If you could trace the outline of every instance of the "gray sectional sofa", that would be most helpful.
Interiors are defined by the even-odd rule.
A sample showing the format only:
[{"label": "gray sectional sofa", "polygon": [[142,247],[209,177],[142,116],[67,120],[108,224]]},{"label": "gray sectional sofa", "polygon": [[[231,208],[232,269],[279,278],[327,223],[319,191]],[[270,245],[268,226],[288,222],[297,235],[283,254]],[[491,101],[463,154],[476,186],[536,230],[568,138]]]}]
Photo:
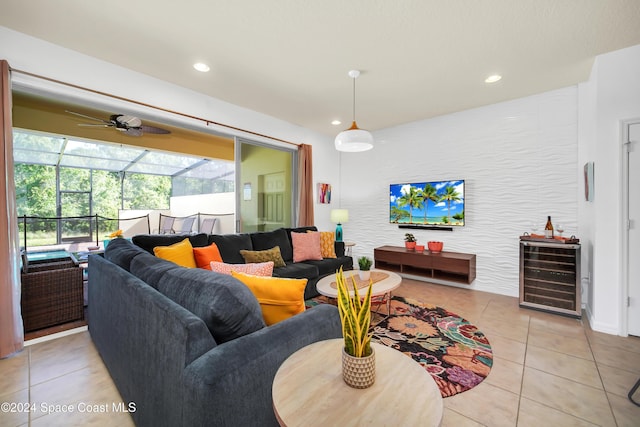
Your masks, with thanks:
[{"label": "gray sectional sofa", "polygon": [[133,243],[141,247],[152,254],[154,246],[164,246],[179,242],[188,236],[193,247],[201,247],[215,242],[225,263],[238,264],[246,263],[240,250],[258,251],[267,250],[278,246],[286,266],[275,268],[272,276],[290,278],[304,278],[308,279],[305,291],[305,300],[318,295],[315,285],[319,279],[329,274],[334,274],[341,267],[345,270],[353,270],[353,258],[345,255],[344,242],[334,242],[337,258],[325,258],[321,260],[312,260],[300,262],[293,262],[293,247],[290,233],[298,232],[317,231],[315,226],[295,228],[281,228],[274,231],[236,234],[216,235],[199,234],[186,236],[182,235],[139,235],[132,238]]},{"label": "gray sectional sofa", "polygon": [[297,350],[313,342],[341,337],[340,319],[336,307],[322,304],[268,327],[264,324],[259,303],[247,287],[232,277],[200,269],[188,269],[158,258],[126,239],[114,239],[102,255],[89,256],[89,291],[88,320],[91,337],[125,403],[134,402],[136,410],[131,415],[138,426],[278,426],[272,407],[271,387],[275,373],[284,360]]}]

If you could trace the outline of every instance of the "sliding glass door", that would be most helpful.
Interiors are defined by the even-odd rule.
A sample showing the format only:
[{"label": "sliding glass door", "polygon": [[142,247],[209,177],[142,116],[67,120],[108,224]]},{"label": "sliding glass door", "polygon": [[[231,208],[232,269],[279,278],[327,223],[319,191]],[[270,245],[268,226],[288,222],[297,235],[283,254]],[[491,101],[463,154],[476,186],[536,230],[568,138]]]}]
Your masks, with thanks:
[{"label": "sliding glass door", "polygon": [[236,146],[237,211],[236,232],[270,231],[283,227],[291,227],[295,222],[296,187],[293,177],[297,176],[297,151],[278,148],[244,140],[236,139]]}]

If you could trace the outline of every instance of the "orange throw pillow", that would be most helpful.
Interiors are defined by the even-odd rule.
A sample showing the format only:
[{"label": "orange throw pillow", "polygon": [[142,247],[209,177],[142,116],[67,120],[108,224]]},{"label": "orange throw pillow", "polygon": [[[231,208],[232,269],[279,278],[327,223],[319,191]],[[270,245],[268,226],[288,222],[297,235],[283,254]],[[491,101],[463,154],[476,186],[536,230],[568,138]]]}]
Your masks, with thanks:
[{"label": "orange throw pillow", "polygon": [[184,240],[169,246],[158,246],[153,249],[155,256],[175,263],[181,266],[189,268],[195,268],[196,266],[192,245],[187,237]]},{"label": "orange throw pillow", "polygon": [[196,264],[198,268],[201,268],[211,270],[210,262],[213,261],[222,262],[222,258],[218,248],[216,244],[212,243],[211,245],[204,247],[194,247],[193,252]]},{"label": "orange throw pillow", "polygon": [[295,315],[305,311],[304,291],[307,283],[307,279],[297,279],[273,277],[263,277],[232,271],[231,275],[246,285],[256,297],[261,307],[264,320],[267,325],[272,325]]}]

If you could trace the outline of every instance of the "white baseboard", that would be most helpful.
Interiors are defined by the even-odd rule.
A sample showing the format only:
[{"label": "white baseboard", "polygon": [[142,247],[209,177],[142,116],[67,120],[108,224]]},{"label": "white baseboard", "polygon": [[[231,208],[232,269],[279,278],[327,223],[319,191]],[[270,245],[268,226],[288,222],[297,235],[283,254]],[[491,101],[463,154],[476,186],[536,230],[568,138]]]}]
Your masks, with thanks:
[{"label": "white baseboard", "polygon": [[24,345],[25,347],[36,344],[52,340],[66,336],[86,331],[88,330],[88,326],[85,325],[80,327],[64,331],[49,335],[44,336],[37,338],[31,340],[25,341]]}]

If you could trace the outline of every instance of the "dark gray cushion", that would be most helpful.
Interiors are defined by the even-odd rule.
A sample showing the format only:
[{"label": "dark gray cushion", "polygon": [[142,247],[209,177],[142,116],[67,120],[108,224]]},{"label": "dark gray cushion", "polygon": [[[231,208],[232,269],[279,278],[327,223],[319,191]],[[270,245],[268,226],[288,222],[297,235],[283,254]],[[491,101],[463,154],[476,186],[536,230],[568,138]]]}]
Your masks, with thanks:
[{"label": "dark gray cushion", "polygon": [[249,288],[233,277],[201,269],[176,268],[166,271],[158,283],[158,291],[201,318],[205,322],[216,342],[220,344],[251,333],[265,327],[260,305]]},{"label": "dark gray cushion", "polygon": [[258,232],[250,234],[254,251],[259,251],[271,249],[275,246],[279,246],[281,255],[285,262],[293,260],[293,248],[289,237],[284,227],[276,230],[268,232]]},{"label": "dark gray cushion", "polygon": [[178,268],[182,268],[174,263],[154,256],[144,252],[131,261],[130,272],[137,277],[149,285],[156,289],[160,278],[169,270]]},{"label": "dark gray cushion", "polygon": [[141,248],[134,245],[129,240],[121,238],[116,238],[111,240],[105,250],[104,256],[107,260],[112,262],[127,271],[130,271],[130,264],[134,257],[145,253]]},{"label": "dark gray cushion", "polygon": [[305,233],[308,231],[318,231],[317,227],[313,226],[303,226],[305,227],[289,228],[285,228],[286,233],[289,240],[291,243],[291,234],[292,232]]},{"label": "dark gray cushion", "polygon": [[338,258],[326,258],[322,260],[310,260],[304,261],[301,263],[315,266],[318,270],[320,276],[324,276],[328,274],[335,274],[338,269],[343,266],[343,270],[353,270],[353,259],[350,257],[340,257]]},{"label": "dark gray cushion", "polygon": [[227,234],[223,235],[210,235],[208,241],[209,244],[216,243],[224,263],[241,264],[245,263],[244,259],[240,253],[240,250],[254,250],[253,247],[251,238],[249,234]]},{"label": "dark gray cushion", "polygon": [[309,279],[317,277],[319,274],[318,268],[312,265],[304,263],[289,263],[284,267],[274,268],[272,276],[276,277],[291,278],[305,278]]},{"label": "dark gray cushion", "polygon": [[208,245],[208,235],[204,233],[199,233],[201,234],[189,235],[172,234],[166,235],[137,235],[132,237],[132,242],[151,254],[153,254],[153,248],[157,246],[169,246],[182,241],[187,237],[189,238],[190,242],[193,247],[203,247]]}]

